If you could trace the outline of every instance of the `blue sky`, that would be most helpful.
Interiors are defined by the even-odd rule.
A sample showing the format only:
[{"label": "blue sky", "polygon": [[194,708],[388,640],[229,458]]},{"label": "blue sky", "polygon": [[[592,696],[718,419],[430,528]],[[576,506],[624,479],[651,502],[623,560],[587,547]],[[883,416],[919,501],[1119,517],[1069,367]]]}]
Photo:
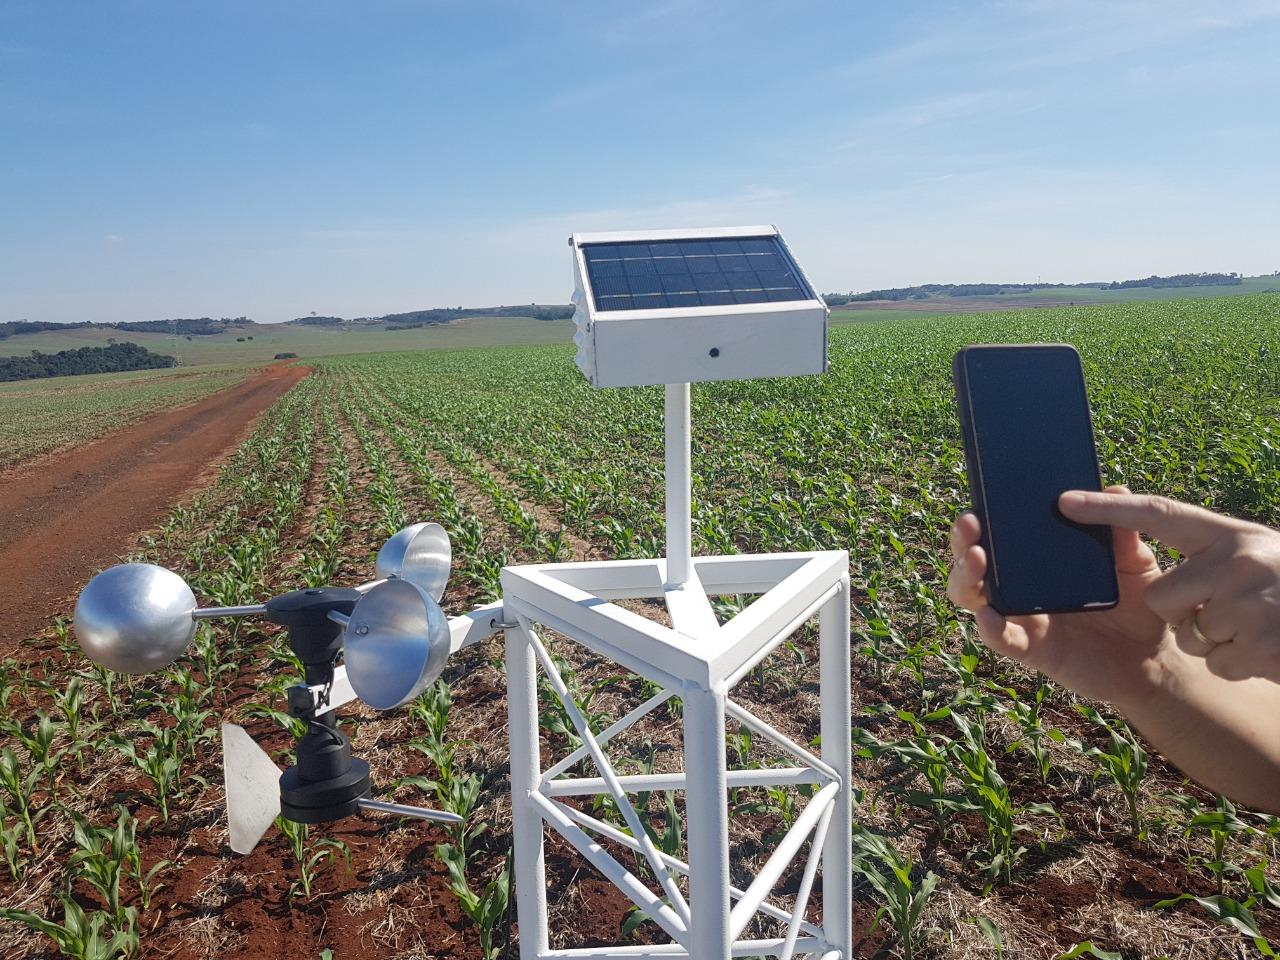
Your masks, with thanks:
[{"label": "blue sky", "polygon": [[315,312],[357,316],[443,305],[566,301],[572,282],[565,237],[574,230],[776,222],[819,288],[833,292],[926,282],[1113,279],[1194,270],[1273,271],[1280,258],[1280,0],[903,3],[806,2],[409,2],[29,2],[9,0],[0,5],[0,319],[112,321],[200,315],[247,315],[266,323]]}]

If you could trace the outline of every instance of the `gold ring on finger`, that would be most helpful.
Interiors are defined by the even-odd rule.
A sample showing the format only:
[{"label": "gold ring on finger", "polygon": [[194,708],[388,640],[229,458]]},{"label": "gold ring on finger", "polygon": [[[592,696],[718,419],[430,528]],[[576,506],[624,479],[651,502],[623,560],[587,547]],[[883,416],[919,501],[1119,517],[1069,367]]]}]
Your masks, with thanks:
[{"label": "gold ring on finger", "polygon": [[1200,611],[1197,610],[1192,616],[1189,621],[1190,628],[1193,635],[1197,640],[1206,645],[1211,647],[1215,647],[1226,641],[1219,641],[1211,639],[1204,634],[1198,622],[1198,616]]}]

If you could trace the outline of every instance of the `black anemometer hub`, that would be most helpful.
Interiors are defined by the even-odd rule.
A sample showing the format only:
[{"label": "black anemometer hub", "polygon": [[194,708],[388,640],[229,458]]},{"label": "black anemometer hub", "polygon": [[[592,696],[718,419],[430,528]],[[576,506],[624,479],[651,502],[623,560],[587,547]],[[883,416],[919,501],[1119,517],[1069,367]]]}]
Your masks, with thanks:
[{"label": "black anemometer hub", "polygon": [[317,706],[305,686],[332,686],[336,660],[342,648],[342,626],[328,616],[334,612],[349,616],[361,594],[354,589],[325,587],[293,591],[273,598],[265,604],[269,620],[287,628],[290,647],[305,667],[304,686],[290,692],[289,713],[307,722],[307,731],[296,743],[297,764],[284,772],[280,779],[282,815],[295,822],[311,824],[336,820],[358,812],[358,800],[369,795],[371,788],[368,763],[352,756],[350,741],[338,728],[334,710],[325,710],[328,691]]}]

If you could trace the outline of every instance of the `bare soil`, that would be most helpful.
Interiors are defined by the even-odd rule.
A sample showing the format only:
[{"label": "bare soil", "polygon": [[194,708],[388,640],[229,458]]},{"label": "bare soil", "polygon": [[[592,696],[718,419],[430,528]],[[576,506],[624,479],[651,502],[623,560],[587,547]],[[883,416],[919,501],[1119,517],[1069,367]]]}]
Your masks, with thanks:
[{"label": "bare soil", "polygon": [[256,417],[309,373],[310,367],[274,364],[235,386],[178,409],[155,415],[96,441],[45,458],[0,477],[0,578],[4,602],[0,606],[0,653],[11,652],[19,641],[36,633],[71,594],[97,570],[121,555],[135,534],[156,524],[185,492],[206,483],[223,457],[239,447]]}]

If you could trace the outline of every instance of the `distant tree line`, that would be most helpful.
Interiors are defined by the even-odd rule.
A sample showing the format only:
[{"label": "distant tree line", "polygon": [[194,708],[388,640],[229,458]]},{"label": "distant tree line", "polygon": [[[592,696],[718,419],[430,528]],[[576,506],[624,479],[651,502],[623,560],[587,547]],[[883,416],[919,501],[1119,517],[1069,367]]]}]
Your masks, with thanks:
[{"label": "distant tree line", "polygon": [[1036,290],[1051,289],[1088,289],[1109,290],[1139,288],[1168,288],[1207,285],[1240,285],[1243,281],[1239,273],[1194,273],[1169,276],[1152,276],[1142,279],[1109,282],[1012,284],[1006,283],[926,284],[909,287],[882,289],[853,294],[825,294],[824,298],[828,306],[838,306],[852,302],[920,300],[936,297],[963,297],[1026,293]]},{"label": "distant tree line", "polygon": [[174,357],[154,353],[134,343],[119,343],[100,347],[85,347],[51,353],[33,352],[28,356],[0,357],[0,382],[85,374],[174,367],[178,364]]},{"label": "distant tree line", "polygon": [[181,335],[215,335],[229,329],[249,325],[254,322],[243,316],[235,318],[180,318],[150,321],[99,323],[86,321],[66,323],[21,320],[0,323],[0,340],[19,334],[89,328],[105,328],[133,332],[148,332]]},{"label": "distant tree line", "polygon": [[1218,273],[1194,273],[1182,274],[1165,277],[1153,276],[1143,279],[1112,282],[1103,288],[1107,289],[1122,289],[1148,287],[1155,288],[1172,288],[1205,285],[1238,285],[1243,282],[1241,276],[1235,272],[1226,274]]},{"label": "distant tree line", "polygon": [[116,329],[133,332],[150,332],[183,335],[216,335],[229,329],[248,325],[252,323],[248,318],[243,317],[213,319],[208,317],[194,318],[180,318],[150,321],[126,322],[111,324]]},{"label": "distant tree line", "polygon": [[20,320],[0,323],[0,340],[19,334],[36,333],[55,330],[60,331],[94,326],[89,322],[60,323],[37,321]]},{"label": "distant tree line", "polygon": [[412,329],[430,325],[446,323],[462,318],[492,316],[518,316],[547,321],[572,318],[574,309],[571,305],[547,305],[529,304],[522,305],[475,308],[456,307],[436,308],[372,317],[362,317],[349,320],[332,316],[314,316],[300,317],[287,322],[291,324],[316,326],[363,325],[382,325],[389,331]]}]

